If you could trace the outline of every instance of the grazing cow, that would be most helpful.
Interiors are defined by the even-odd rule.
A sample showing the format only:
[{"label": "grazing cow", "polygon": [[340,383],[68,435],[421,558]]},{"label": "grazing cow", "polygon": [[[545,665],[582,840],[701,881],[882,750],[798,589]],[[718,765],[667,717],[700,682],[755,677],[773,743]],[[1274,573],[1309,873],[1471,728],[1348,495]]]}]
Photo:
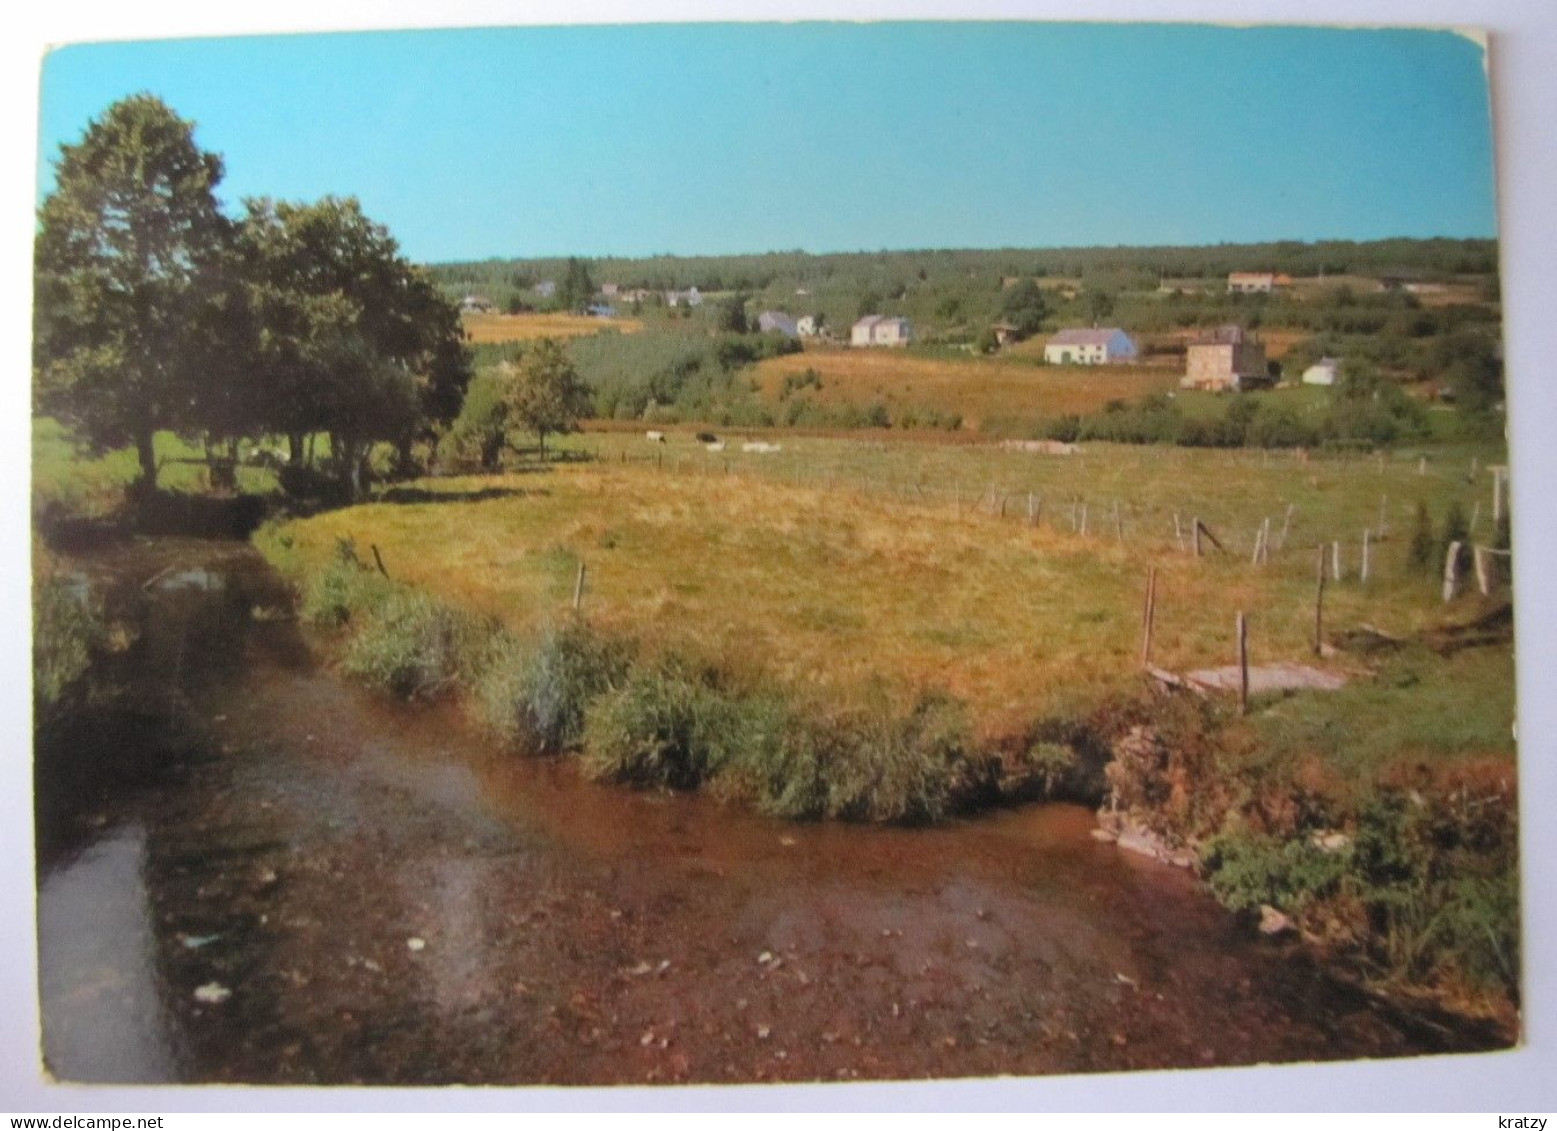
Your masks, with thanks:
[{"label": "grazing cow", "polygon": [[648,431],[645,438],[650,442],[660,443],[662,444],[666,442],[665,433],[658,431]]},{"label": "grazing cow", "polygon": [[718,442],[718,437],[710,432],[703,431],[696,434],[696,438],[700,443],[710,444]]}]

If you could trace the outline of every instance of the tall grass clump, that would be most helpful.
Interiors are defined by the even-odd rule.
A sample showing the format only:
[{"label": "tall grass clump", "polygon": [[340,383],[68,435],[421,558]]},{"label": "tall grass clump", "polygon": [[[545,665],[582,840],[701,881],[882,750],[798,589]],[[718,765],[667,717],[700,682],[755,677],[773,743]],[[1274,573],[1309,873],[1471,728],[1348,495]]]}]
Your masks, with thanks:
[{"label": "tall grass clump", "polygon": [[48,575],[36,583],[33,595],[33,664],[34,698],[41,715],[47,715],[59,707],[88,672],[102,629],[99,617],[83,595],[63,578]]},{"label": "tall grass clump", "polygon": [[693,788],[737,757],[742,736],[739,700],[724,693],[688,664],[675,659],[633,670],[621,687],[601,698],[587,717],[583,768],[592,777],[646,787]]},{"label": "tall grass clump", "polygon": [[308,576],[303,586],[301,616],[311,623],[326,627],[339,627],[349,624],[354,617],[384,602],[395,589],[394,585],[380,573],[367,569],[358,558],[351,540],[342,540],[337,546],[336,554],[324,568]]},{"label": "tall grass clump", "polygon": [[504,633],[495,643],[489,663],[478,679],[476,690],[481,719],[510,745],[536,754],[556,754],[579,744],[583,738],[586,713],[594,700],[626,679],[633,650],[628,643],[601,635],[581,621],[547,629],[532,646]]},{"label": "tall grass clump", "polygon": [[881,694],[867,708],[840,722],[825,763],[827,815],[849,820],[915,824],[932,822],[945,816],[966,792],[965,786],[974,767],[965,708],[958,700],[939,692],[926,692],[906,712],[898,713]]},{"label": "tall grass clump", "polygon": [[434,697],[472,679],[483,667],[497,632],[491,623],[459,611],[418,592],[394,586],[385,597],[354,617],[353,630],[342,656],[343,670],[370,685],[404,699]]}]

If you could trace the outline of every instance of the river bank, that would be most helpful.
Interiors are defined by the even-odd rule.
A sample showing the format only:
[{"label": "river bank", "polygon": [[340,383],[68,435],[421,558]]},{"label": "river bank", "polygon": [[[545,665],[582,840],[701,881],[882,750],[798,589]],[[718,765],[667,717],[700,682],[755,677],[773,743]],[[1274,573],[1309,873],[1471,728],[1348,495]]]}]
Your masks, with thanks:
[{"label": "river bank", "polygon": [[[247,545],[160,540],[127,543],[77,563],[86,574],[136,596],[138,636],[121,669],[134,676],[106,729],[39,752],[39,886],[45,1052],[61,1079],[377,1083],[597,1083],[863,1079],[1031,1074],[1402,1055],[1499,1047],[1507,1040],[1493,1027],[1404,1012],[1331,980],[1290,944],[1254,940],[1187,875],[1092,840],[1093,814],[1075,805],[1028,806],[913,830],[772,821],[694,794],[602,789],[560,763],[515,759],[495,749],[447,704],[402,708],[349,683],[322,665],[285,604],[285,590]],[[94,778],[74,772],[111,746],[114,772]]]}]

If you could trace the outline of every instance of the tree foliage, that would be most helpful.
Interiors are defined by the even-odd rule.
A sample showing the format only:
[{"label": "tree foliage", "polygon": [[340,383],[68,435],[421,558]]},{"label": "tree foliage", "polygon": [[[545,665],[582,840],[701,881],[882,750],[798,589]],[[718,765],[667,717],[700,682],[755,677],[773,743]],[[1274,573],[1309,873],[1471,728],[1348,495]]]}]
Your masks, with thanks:
[{"label": "tree foliage", "polygon": [[565,310],[576,313],[582,313],[586,311],[595,293],[595,286],[585,262],[577,258],[569,258],[562,280],[556,292],[558,304]]},{"label": "tree foliage", "polygon": [[575,430],[580,419],[589,414],[592,407],[589,389],[581,380],[563,348],[554,339],[542,338],[531,347],[522,362],[507,398],[510,419],[537,434],[543,460],[545,439],[548,434],[563,434]]},{"label": "tree foliage", "polygon": [[218,354],[223,263],[229,228],[213,194],[224,173],[221,159],[196,147],[192,126],[153,95],[140,94],[118,102],[89,124],[80,143],[62,146],[55,190],[42,205],[35,251],[35,362],[38,409],[61,419],[98,447],[136,445],[143,483],[154,487],[157,469],[151,440],[156,430],[185,424],[208,362]]}]

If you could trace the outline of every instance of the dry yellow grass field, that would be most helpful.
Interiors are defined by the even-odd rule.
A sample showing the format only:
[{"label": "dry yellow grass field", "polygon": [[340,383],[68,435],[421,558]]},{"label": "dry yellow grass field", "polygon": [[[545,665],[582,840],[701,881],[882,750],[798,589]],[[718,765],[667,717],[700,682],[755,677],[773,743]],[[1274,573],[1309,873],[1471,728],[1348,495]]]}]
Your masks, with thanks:
[{"label": "dry yellow grass field", "polygon": [[786,378],[814,368],[822,377],[822,390],[804,390],[823,404],[868,406],[880,402],[896,420],[901,409],[931,410],[944,414],[960,413],[966,427],[975,428],[992,419],[1012,418],[1033,419],[1097,411],[1113,399],[1133,400],[1153,392],[1176,389],[1180,374],[1176,369],[1142,366],[1048,367],[991,358],[939,358],[916,356],[889,349],[812,350],[763,361],[755,370],[765,397],[778,401]]},{"label": "dry yellow grass field", "polygon": [[[588,563],[586,614],[592,623],[647,643],[747,666],[826,701],[851,703],[877,685],[897,697],[935,686],[967,700],[978,728],[989,736],[1012,732],[1039,715],[1095,701],[1100,693],[1138,683],[1141,597],[1148,565],[1159,568],[1155,661],[1178,669],[1232,662],[1235,612],[1249,614],[1254,662],[1309,659],[1312,627],[1312,509],[1290,551],[1255,569],[1240,544],[1235,555],[1195,559],[1175,551],[1170,520],[1129,518],[1133,536],[1117,540],[1106,507],[1094,502],[1090,537],[1074,533],[1056,501],[1036,530],[1018,516],[977,513],[971,491],[959,509],[847,485],[845,464],[831,487],[765,470],[708,456],[702,467],[613,462],[608,458],[500,478],[428,482],[433,499],[359,506],[287,524],[293,554],[316,566],[327,560],[339,537],[379,546],[391,574],[464,607],[491,614],[522,634],[567,616],[579,561]],[[1275,515],[1296,486],[1291,467],[1260,468],[1218,453],[1191,453],[1172,466],[1186,510],[1211,516],[1257,507]],[[1403,539],[1378,548],[1371,586],[1340,584],[1327,595],[1327,612],[1337,627],[1365,621],[1405,633],[1438,614],[1431,581],[1402,575]],[[1302,494],[1319,499],[1359,477],[1355,468],[1313,467]],[[1057,460],[1054,475],[1091,481],[1101,469],[1090,461]],[[1139,452],[1099,450],[1102,460],[1127,479]],[[1377,498],[1371,478],[1341,509],[1367,512]],[[812,439],[804,450],[843,454],[854,445]],[[948,448],[947,459],[1010,461],[1009,453],[958,456]],[[1389,470],[1390,487],[1402,487],[1409,468]]]},{"label": "dry yellow grass field", "polygon": [[642,322],[635,319],[604,319],[586,316],[556,313],[552,314],[466,314],[461,320],[470,341],[477,344],[530,341],[545,337],[560,339],[590,335],[608,330],[631,333],[642,329]]}]

